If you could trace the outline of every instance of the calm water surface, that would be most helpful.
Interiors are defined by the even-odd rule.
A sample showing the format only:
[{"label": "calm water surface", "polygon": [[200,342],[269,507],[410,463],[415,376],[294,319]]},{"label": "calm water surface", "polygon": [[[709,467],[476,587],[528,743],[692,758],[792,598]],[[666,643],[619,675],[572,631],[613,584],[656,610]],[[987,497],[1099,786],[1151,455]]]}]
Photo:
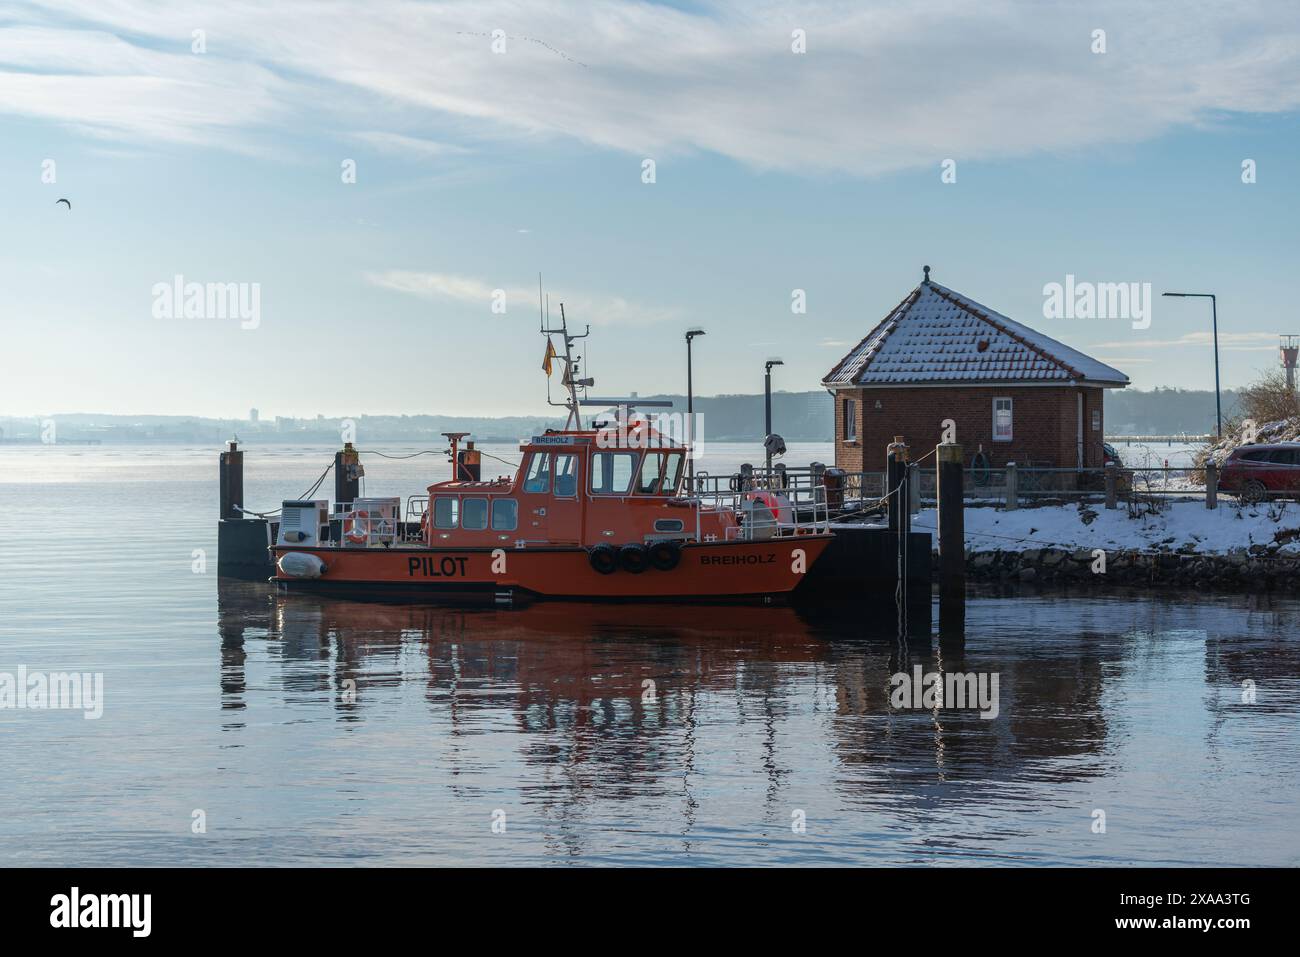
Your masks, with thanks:
[{"label": "calm water surface", "polygon": [[[541,604],[511,611],[377,605],[280,595],[264,584],[218,584],[215,575],[216,452],[207,448],[0,448],[0,669],[104,672],[105,712],[94,722],[77,712],[0,710],[0,864],[38,864],[1102,864],[1298,864],[1300,602],[1289,598],[1027,594],[972,599],[963,656],[920,643],[899,648],[890,606],[767,609]],[[1000,715],[988,721],[969,711],[899,712],[888,707],[888,676],[913,666],[1000,674]],[[329,461],[329,450],[249,447],[245,479],[250,506],[270,508],[309,487]],[[368,462],[368,494],[412,494],[448,470],[440,455]],[[710,464],[718,472],[758,457],[752,448],[715,446]],[[830,456],[823,445],[791,450],[792,465]],[[1256,683],[1255,704],[1241,703],[1244,680]],[[206,815],[206,834],[191,833],[194,811]],[[1106,833],[1092,833],[1096,809],[1106,812]],[[195,550],[206,552],[208,571],[195,573]],[[504,812],[505,833],[492,832],[494,812]]]}]

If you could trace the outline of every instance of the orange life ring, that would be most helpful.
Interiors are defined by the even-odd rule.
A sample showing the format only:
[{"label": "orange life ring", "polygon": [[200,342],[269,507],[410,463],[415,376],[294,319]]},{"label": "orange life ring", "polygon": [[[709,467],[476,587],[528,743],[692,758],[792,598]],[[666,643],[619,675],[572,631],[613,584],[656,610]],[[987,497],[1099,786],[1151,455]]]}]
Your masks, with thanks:
[{"label": "orange life ring", "polygon": [[343,533],[346,540],[354,544],[364,544],[368,541],[370,525],[368,511],[363,510],[350,513],[350,517],[345,520]]}]

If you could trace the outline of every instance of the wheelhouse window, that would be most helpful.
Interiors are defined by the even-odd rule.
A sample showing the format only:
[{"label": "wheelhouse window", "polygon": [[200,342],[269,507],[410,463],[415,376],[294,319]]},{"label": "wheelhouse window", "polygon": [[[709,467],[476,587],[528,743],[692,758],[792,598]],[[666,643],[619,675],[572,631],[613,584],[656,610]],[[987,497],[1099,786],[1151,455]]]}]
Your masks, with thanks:
[{"label": "wheelhouse window", "polygon": [[517,529],[518,504],[516,500],[507,498],[493,499],[491,507],[491,526],[493,530],[502,531],[509,531]]},{"label": "wheelhouse window", "polygon": [[444,529],[453,529],[457,527],[458,522],[459,502],[458,498],[450,496],[435,497],[433,511],[435,528]]},{"label": "wheelhouse window", "polygon": [[1013,441],[1013,400],[1008,397],[993,398],[993,441]]},{"label": "wheelhouse window", "polygon": [[525,476],[523,491],[527,493],[546,493],[550,491],[551,483],[551,452],[536,451],[532,453]]},{"label": "wheelhouse window", "polygon": [[555,456],[555,495],[562,497],[575,497],[577,493],[577,469],[578,457],[573,454],[557,454]]},{"label": "wheelhouse window", "polygon": [[465,498],[461,505],[461,528],[468,530],[481,530],[486,529],[488,520],[488,502],[486,498]]},{"label": "wheelhouse window", "polygon": [[643,458],[637,484],[637,492],[641,494],[653,495],[658,493],[660,484],[663,461],[663,456],[654,452],[646,452]]},{"label": "wheelhouse window", "polygon": [[628,494],[637,465],[638,455],[633,452],[596,452],[591,455],[591,472],[590,491],[595,494]]},{"label": "wheelhouse window", "polygon": [[843,441],[856,441],[858,437],[857,422],[857,401],[852,399],[844,399],[843,404]]},{"label": "wheelhouse window", "polygon": [[661,489],[661,494],[668,495],[673,495],[677,494],[681,480],[684,457],[683,453],[675,452],[667,454]]}]

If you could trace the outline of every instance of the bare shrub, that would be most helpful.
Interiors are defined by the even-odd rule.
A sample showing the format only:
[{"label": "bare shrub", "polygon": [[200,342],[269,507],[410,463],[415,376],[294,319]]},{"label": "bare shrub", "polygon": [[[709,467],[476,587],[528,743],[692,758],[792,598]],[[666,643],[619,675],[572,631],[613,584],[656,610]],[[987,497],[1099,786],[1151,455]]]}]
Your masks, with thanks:
[{"label": "bare shrub", "polygon": [[[1285,373],[1281,369],[1264,372],[1251,384],[1238,392],[1239,413],[1224,421],[1223,440],[1214,439],[1195,450],[1192,457],[1194,468],[1201,471],[1212,458],[1220,466],[1231,451],[1244,443],[1243,425],[1246,420],[1252,420],[1260,434],[1255,441],[1288,441],[1300,434],[1300,403],[1295,392],[1287,388]],[[1203,484],[1203,470],[1197,482]]]}]

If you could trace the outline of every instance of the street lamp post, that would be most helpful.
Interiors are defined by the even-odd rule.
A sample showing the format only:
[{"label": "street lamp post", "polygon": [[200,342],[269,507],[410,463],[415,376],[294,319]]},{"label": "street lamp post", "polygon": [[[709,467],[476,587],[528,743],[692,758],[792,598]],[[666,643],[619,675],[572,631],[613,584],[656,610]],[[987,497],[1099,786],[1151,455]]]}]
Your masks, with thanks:
[{"label": "street lamp post", "polygon": [[[695,337],[705,335],[705,330],[696,328],[686,331],[685,336],[687,347],[687,419],[685,434],[688,439],[692,439],[694,427],[693,414],[692,352],[692,341]],[[692,494],[694,491],[693,440],[687,449],[688,481]]]},{"label": "street lamp post", "polygon": [[1172,292],[1166,292],[1161,295],[1168,297],[1191,298],[1208,298],[1212,305],[1212,319],[1215,371],[1216,412],[1217,434],[1218,438],[1222,440],[1222,426],[1220,384],[1219,355],[1217,332],[1217,302],[1215,294]]},{"label": "street lamp post", "polygon": [[766,438],[772,434],[771,387],[771,370],[773,366],[783,365],[783,360],[775,358],[765,361],[765,438],[766,468],[770,480],[772,465],[772,455],[770,448],[766,448]]}]

